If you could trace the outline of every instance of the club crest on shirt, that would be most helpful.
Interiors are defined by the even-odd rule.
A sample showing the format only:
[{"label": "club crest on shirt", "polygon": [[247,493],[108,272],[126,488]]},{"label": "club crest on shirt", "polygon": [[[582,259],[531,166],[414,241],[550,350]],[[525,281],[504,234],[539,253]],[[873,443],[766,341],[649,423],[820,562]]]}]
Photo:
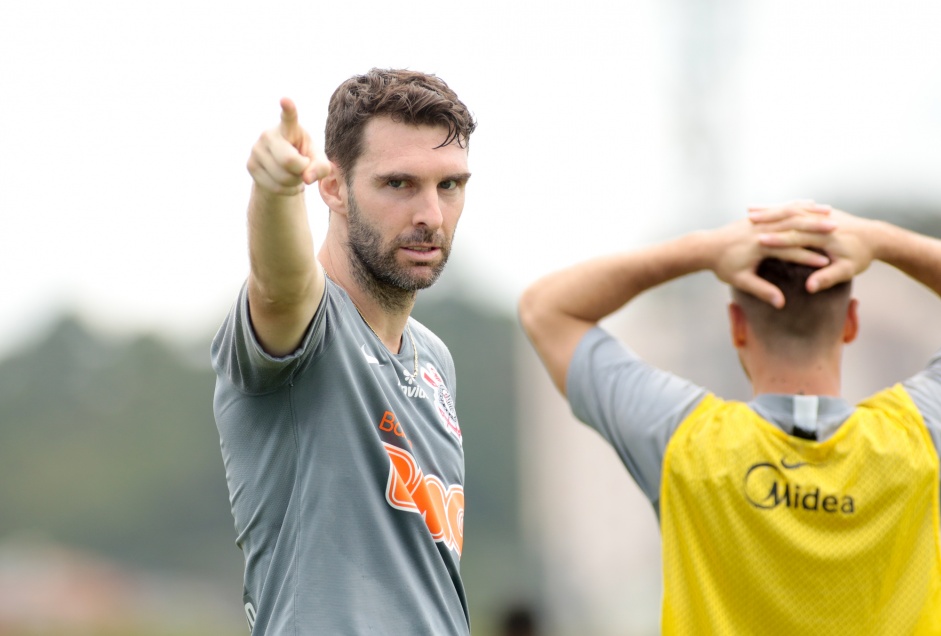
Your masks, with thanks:
[{"label": "club crest on shirt", "polygon": [[429,364],[422,367],[420,374],[425,383],[433,390],[432,400],[439,416],[446,428],[462,444],[462,435],[457,416],[453,398],[443,379],[434,366]]}]

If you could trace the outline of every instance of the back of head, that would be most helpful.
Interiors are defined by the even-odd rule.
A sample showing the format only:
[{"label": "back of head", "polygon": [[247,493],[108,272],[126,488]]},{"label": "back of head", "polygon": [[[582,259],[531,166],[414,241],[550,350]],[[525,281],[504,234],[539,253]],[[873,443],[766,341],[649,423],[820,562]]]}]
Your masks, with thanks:
[{"label": "back of head", "polygon": [[784,293],[785,303],[784,308],[778,309],[752,295],[737,289],[733,290],[733,297],[736,303],[741,306],[754,333],[768,348],[783,353],[805,353],[817,347],[831,345],[841,341],[852,284],[848,281],[812,294],[806,290],[807,279],[816,268],[768,257],[760,263],[756,273],[762,278],[777,286]]},{"label": "back of head", "polygon": [[354,166],[362,151],[364,129],[368,121],[374,116],[388,116],[397,122],[416,125],[441,126],[447,129],[447,134],[440,145],[445,146],[453,142],[465,147],[477,125],[471,113],[444,81],[434,75],[408,70],[374,69],[365,74],[352,77],[341,84],[330,98],[325,134],[325,154],[349,177]]}]

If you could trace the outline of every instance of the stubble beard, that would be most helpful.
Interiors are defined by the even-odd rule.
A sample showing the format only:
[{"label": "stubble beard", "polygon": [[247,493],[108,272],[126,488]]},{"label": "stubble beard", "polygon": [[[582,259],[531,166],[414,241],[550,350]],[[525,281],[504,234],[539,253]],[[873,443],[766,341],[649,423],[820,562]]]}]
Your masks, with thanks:
[{"label": "stubble beard", "polygon": [[[348,242],[351,271],[358,284],[387,310],[392,311],[409,310],[418,291],[434,284],[444,269],[450,253],[451,240],[426,228],[417,228],[409,234],[396,237],[389,245],[384,245],[381,233],[363,217],[350,188],[348,211]],[[433,244],[440,248],[442,257],[440,261],[431,267],[430,272],[424,275],[414,274],[396,259],[401,246],[416,243]]]}]

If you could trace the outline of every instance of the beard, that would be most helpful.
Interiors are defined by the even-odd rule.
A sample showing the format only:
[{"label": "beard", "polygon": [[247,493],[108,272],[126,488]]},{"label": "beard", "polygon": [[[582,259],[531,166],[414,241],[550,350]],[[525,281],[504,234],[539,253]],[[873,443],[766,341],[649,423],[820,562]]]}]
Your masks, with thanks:
[{"label": "beard", "polygon": [[[434,284],[444,269],[451,250],[451,238],[445,236],[443,232],[420,227],[407,234],[398,236],[388,244],[384,244],[380,231],[367,221],[358,206],[350,188],[348,211],[348,242],[351,270],[359,284],[385,307],[391,310],[407,309],[418,291]],[[440,262],[420,268],[425,272],[412,271],[414,266],[400,263],[397,257],[401,246],[418,243],[432,244],[441,250]]]}]

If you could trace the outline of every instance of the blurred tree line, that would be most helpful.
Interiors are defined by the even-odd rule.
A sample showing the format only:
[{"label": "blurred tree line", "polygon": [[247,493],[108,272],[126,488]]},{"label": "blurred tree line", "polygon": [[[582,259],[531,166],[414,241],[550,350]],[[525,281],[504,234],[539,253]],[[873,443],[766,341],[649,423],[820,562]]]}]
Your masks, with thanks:
[{"label": "blurred tree line", "polygon": [[[0,542],[27,537],[74,547],[132,567],[167,573],[178,572],[217,583],[232,599],[232,611],[240,616],[242,557],[237,547],[212,407],[214,375],[209,365],[209,336],[186,349],[150,335],[123,340],[94,333],[73,316],[60,319],[42,340],[0,361],[0,513]],[[533,584],[533,567],[520,532],[514,358],[518,335],[514,319],[455,296],[430,297],[420,300],[414,316],[441,336],[453,352],[458,376],[457,407],[464,436],[467,511],[462,566],[475,620],[475,633],[484,633],[505,602],[528,596]]]}]

